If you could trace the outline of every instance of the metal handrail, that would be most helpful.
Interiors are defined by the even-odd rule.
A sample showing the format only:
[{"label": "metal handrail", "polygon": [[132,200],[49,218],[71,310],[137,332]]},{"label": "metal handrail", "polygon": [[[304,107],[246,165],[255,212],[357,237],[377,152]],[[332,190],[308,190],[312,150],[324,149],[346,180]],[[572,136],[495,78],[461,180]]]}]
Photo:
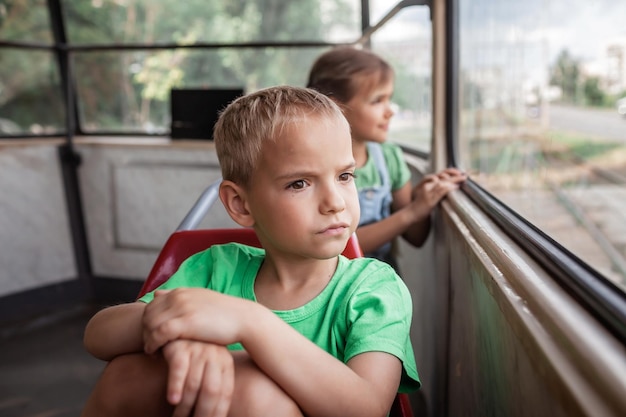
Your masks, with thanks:
[{"label": "metal handrail", "polygon": [[211,207],[214,204],[218,197],[219,187],[222,181],[221,176],[220,178],[207,187],[200,196],[184,218],[175,231],[186,230],[191,230],[196,229]]},{"label": "metal handrail", "polygon": [[372,35],[377,31],[393,17],[399,12],[403,9],[410,6],[417,6],[421,5],[430,7],[432,0],[402,0],[389,10],[386,15],[381,18],[375,25],[364,28],[363,32],[360,38],[356,40],[353,44],[357,44],[364,45],[368,42]]}]

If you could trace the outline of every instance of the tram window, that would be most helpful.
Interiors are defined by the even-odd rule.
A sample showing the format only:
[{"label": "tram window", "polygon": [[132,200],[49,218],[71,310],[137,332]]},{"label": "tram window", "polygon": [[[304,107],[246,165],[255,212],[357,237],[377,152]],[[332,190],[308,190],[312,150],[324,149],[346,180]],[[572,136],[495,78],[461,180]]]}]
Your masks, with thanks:
[{"label": "tram window", "polygon": [[22,49],[18,47],[3,48],[0,54],[0,137],[26,135],[57,134],[65,132],[65,117],[58,65],[52,52],[45,49],[45,45],[52,47],[53,40],[46,0],[17,0],[17,1],[0,3],[0,41],[35,43],[43,46],[37,49]]},{"label": "tram window", "polygon": [[7,48],[2,50],[0,60],[0,136],[33,135],[42,135],[59,134],[65,132],[65,115],[63,101],[63,97],[57,63],[53,54],[49,51]]},{"label": "tram window", "polygon": [[360,0],[349,0],[321,2],[316,0],[280,1],[255,0],[251,1],[215,0],[189,0],[182,2],[177,0],[127,1],[100,0],[96,1],[62,1],[67,23],[68,37],[72,43],[108,43],[112,40],[119,43],[152,43],[175,42],[183,44],[208,42],[219,43],[284,41],[314,41],[345,42],[355,40],[360,35]]},{"label": "tram window", "polygon": [[626,14],[626,3],[607,0],[589,2],[582,0],[535,0],[524,2],[497,0],[459,0],[459,96],[458,100],[460,163],[478,183],[581,259],[626,290],[626,219],[622,205],[626,197],[626,119],[619,114],[618,100],[626,96],[626,35],[623,30],[623,18]]},{"label": "tram window", "polygon": [[233,49],[225,48],[208,50],[188,49],[136,51],[114,51],[74,53],[74,72],[77,80],[78,106],[83,131],[87,133],[103,132],[165,134],[169,132],[171,120],[169,98],[171,88],[242,88],[246,91],[252,91],[278,84],[304,85],[310,65],[323,48],[243,48]]},{"label": "tram window", "polygon": [[14,0],[9,2],[5,1],[0,2],[0,40],[9,41],[36,42],[52,44],[53,39],[49,19],[47,0]]},{"label": "tram window", "polygon": [[311,0],[294,2],[240,1],[189,1],[182,4],[175,0],[161,0],[150,2],[118,2],[104,0],[96,2],[62,2],[69,42],[73,45],[105,45],[113,41],[119,44],[137,43],[149,45],[160,44],[224,44],[219,48],[193,48],[129,50],[117,49],[74,51],[72,56],[78,96],[77,105],[81,129],[85,133],[125,133],[168,134],[170,125],[169,92],[172,88],[222,88],[243,87],[247,92],[278,84],[304,85],[310,65],[323,48],[314,46],[283,47],[229,48],[227,43],[264,42],[347,42],[358,38],[360,31],[360,0],[345,0],[337,2],[322,2]]},{"label": "tram window", "polygon": [[[384,57],[393,67],[396,75],[393,101],[396,106],[395,113],[390,125],[390,140],[426,153],[430,151],[431,141],[431,112],[432,104],[431,91],[432,69],[432,33],[429,8],[425,6],[415,6],[402,9],[391,21],[372,36],[372,50]],[[373,25],[380,20],[388,10],[390,2],[382,0],[373,0],[370,5],[370,19]]]}]

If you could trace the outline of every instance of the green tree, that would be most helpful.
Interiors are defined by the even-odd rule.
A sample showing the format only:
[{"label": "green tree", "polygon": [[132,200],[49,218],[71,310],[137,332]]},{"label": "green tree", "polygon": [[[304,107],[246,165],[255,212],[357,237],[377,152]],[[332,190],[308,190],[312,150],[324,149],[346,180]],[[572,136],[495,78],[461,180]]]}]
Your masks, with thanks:
[{"label": "green tree", "polygon": [[578,89],[580,81],[580,75],[579,62],[571,56],[568,50],[564,49],[559,54],[555,63],[550,69],[550,83],[561,88],[563,101],[572,103],[576,103],[578,99]]},{"label": "green tree", "polygon": [[[64,129],[64,113],[62,103],[62,91],[60,85],[60,76],[56,60],[52,51],[40,50],[30,50],[13,47],[0,49],[0,118],[9,120],[18,125],[20,131],[27,132],[32,129],[43,130],[47,132],[58,132]],[[45,0],[0,0],[0,41],[34,42],[52,46],[53,42],[48,13]]]},{"label": "green tree", "polygon": [[605,104],[605,100],[606,96],[605,92],[600,88],[600,81],[598,77],[590,77],[585,79],[583,83],[583,91],[585,98],[585,102],[593,106],[601,106]]},{"label": "green tree", "polygon": [[[304,84],[308,69],[321,48],[228,48],[227,43],[282,41],[321,41],[335,28],[359,29],[360,25],[351,0],[324,2],[317,0],[300,0],[293,2],[277,0],[125,0],[61,1],[69,45],[93,45],[112,46],[133,43],[173,43],[184,45],[202,42],[224,44],[224,48],[212,49],[183,48],[171,51],[166,49],[71,51],[71,63],[78,95],[77,103],[83,126],[87,131],[107,130],[140,131],[153,126],[165,128],[169,114],[168,93],[172,87],[211,87],[216,88],[243,87],[248,91],[276,84]],[[51,79],[60,80],[60,75],[50,76],[50,63],[55,61],[37,59],[35,51],[27,50],[7,54],[5,48],[0,55],[0,104],[27,91],[43,91]],[[0,39],[49,41],[52,46],[46,0],[0,0]],[[15,114],[22,113],[15,107]]]}]

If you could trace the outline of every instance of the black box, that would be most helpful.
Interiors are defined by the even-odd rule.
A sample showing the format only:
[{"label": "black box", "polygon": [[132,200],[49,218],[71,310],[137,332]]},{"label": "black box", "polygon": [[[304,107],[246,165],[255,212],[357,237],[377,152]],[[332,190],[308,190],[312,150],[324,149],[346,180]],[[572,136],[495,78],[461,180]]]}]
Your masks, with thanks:
[{"label": "black box", "polygon": [[219,114],[231,101],[244,94],[244,89],[172,89],[170,94],[171,116],[171,137],[175,139],[212,139],[213,129]]}]

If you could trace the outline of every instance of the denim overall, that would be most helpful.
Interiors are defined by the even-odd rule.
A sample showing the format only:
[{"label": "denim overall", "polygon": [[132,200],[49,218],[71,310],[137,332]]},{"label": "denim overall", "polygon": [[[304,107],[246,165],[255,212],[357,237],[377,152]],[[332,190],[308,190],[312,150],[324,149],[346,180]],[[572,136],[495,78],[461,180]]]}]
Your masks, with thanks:
[{"label": "denim overall", "polygon": [[[361,214],[359,226],[365,225],[382,220],[390,215],[390,206],[392,201],[391,184],[381,145],[373,142],[367,142],[368,156],[371,157],[380,175],[381,185],[363,188],[358,191]],[[371,257],[390,262],[391,242],[388,242],[374,251],[364,255],[367,257]]]}]

